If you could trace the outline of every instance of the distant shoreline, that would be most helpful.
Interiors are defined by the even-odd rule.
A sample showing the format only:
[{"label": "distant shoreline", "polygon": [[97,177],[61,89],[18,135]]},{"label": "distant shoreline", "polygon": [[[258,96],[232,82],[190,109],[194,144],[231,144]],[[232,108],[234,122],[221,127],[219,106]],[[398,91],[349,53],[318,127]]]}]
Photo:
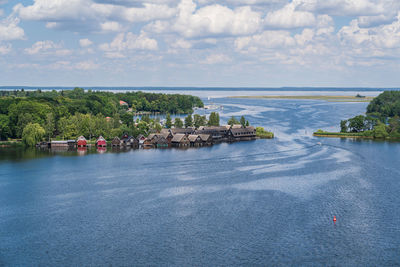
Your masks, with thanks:
[{"label": "distant shoreline", "polygon": [[[86,90],[133,90],[141,91],[152,90],[160,90],[171,91],[178,90],[195,91],[199,90],[210,91],[256,91],[345,91],[363,91],[368,92],[375,91],[396,90],[400,90],[400,88],[392,87],[393,88],[383,87],[378,88],[374,87],[228,87],[186,86],[181,86],[112,86],[79,86]],[[0,90],[22,90],[20,89],[29,90],[72,90],[76,87],[72,86],[20,86],[0,86]]]},{"label": "distant shoreline", "polygon": [[289,96],[281,95],[272,96],[267,95],[269,96],[231,96],[228,98],[237,98],[258,99],[284,99],[305,100],[322,100],[330,102],[370,102],[375,97],[365,96],[366,97],[346,96],[343,95],[339,96],[334,96],[318,95],[314,95],[292,96],[287,95]]}]

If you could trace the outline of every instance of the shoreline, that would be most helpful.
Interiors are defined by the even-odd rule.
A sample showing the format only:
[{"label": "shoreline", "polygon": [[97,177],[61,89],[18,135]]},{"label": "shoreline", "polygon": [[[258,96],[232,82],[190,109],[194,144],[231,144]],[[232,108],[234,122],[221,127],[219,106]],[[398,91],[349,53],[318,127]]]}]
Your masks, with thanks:
[{"label": "shoreline", "polygon": [[230,96],[227,98],[234,98],[255,99],[278,99],[299,100],[321,100],[331,102],[369,102],[375,98],[370,96],[361,97],[351,96],[339,95],[335,96],[325,95],[304,95],[300,96],[294,95],[269,95],[267,96]]}]

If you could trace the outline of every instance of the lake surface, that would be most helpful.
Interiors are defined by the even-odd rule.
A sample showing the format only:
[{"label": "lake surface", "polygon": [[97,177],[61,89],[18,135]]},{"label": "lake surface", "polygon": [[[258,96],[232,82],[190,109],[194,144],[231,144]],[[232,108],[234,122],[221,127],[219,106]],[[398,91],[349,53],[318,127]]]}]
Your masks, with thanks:
[{"label": "lake surface", "polygon": [[[109,149],[107,153],[49,152],[0,150],[0,266],[135,266],[139,265],[210,266],[222,265],[323,266],[387,266],[400,265],[400,143],[396,143],[313,137],[312,132],[320,128],[327,130],[338,130],[340,120],[363,113],[368,103],[340,103],[306,100],[232,99],[221,96],[210,101],[225,108],[219,111],[224,122],[231,116],[244,116],[253,124],[273,131],[278,138],[219,145],[205,148],[182,150],[134,150],[118,153]],[[333,216],[337,217],[336,225],[332,223]]]}]

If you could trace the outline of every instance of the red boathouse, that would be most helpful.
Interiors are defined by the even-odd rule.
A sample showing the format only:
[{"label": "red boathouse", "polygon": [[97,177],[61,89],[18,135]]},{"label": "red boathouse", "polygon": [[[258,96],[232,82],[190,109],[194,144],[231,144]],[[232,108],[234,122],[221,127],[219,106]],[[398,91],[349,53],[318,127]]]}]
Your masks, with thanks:
[{"label": "red boathouse", "polygon": [[106,140],[101,136],[97,139],[96,144],[96,146],[99,147],[106,147],[107,145]]},{"label": "red boathouse", "polygon": [[85,138],[86,137],[80,136],[77,141],[77,146],[80,147],[85,147],[87,146],[87,142]]}]

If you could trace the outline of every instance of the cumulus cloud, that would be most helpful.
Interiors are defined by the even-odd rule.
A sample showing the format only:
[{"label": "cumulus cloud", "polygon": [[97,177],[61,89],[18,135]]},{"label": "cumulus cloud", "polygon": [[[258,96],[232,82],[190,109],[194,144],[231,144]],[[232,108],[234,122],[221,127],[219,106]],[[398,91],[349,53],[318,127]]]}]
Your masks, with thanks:
[{"label": "cumulus cloud", "polygon": [[298,4],[300,8],[310,11],[319,13],[342,16],[350,16],[371,15],[375,15],[383,13],[389,10],[387,7],[397,1],[375,0],[294,0],[294,2]]},{"label": "cumulus cloud", "polygon": [[289,31],[285,31],[279,30],[281,31],[265,31],[260,34],[257,34],[250,37],[243,37],[235,39],[235,48],[238,50],[246,50],[256,52],[260,49],[268,49],[282,47],[287,47],[295,45],[295,39],[291,35]]},{"label": "cumulus cloud", "polygon": [[202,37],[216,35],[226,36],[237,35],[245,35],[254,33],[261,27],[261,14],[252,10],[249,6],[240,7],[233,9],[218,4],[210,5],[196,9],[196,4],[191,0],[182,0],[178,7],[178,15],[176,20],[169,24],[164,22],[157,22],[152,25],[152,29],[159,32],[168,31],[172,30],[188,38]]},{"label": "cumulus cloud", "polygon": [[156,40],[149,38],[143,31],[140,35],[136,35],[130,32],[126,33],[121,33],[116,36],[112,42],[108,43],[104,43],[99,46],[100,50],[105,52],[106,57],[113,58],[120,58],[124,57],[124,51],[131,50],[158,50],[158,44]]},{"label": "cumulus cloud", "polygon": [[400,48],[400,12],[399,12],[396,19],[393,23],[386,25],[382,25],[377,27],[369,28],[360,28],[357,20],[352,20],[349,26],[344,26],[338,33],[338,35],[343,44],[350,45],[354,47],[367,47],[391,49],[396,48]]},{"label": "cumulus cloud", "polygon": [[88,60],[90,61],[84,61],[78,62],[75,66],[76,69],[81,70],[86,70],[84,71],[90,70],[94,70],[99,68],[99,64],[93,63],[95,62]]},{"label": "cumulus cloud", "polygon": [[25,34],[23,29],[20,27],[18,25],[20,21],[18,18],[11,16],[8,17],[0,21],[0,41],[20,40],[25,38]]},{"label": "cumulus cloud", "polygon": [[224,54],[213,54],[206,57],[205,60],[200,61],[200,63],[205,64],[215,64],[228,63],[232,61],[232,59],[228,56]]},{"label": "cumulus cloud", "polygon": [[34,4],[25,6],[20,3],[13,7],[14,13],[19,15],[22,20],[46,21],[48,27],[74,31],[78,32],[83,31],[97,31],[101,30],[114,31],[121,29],[119,23],[129,23],[146,22],[157,19],[165,19],[174,16],[176,10],[165,4],[152,3],[147,1],[139,6],[128,7],[123,5],[122,1],[103,1],[83,0],[59,0],[55,1],[41,0],[34,0]]},{"label": "cumulus cloud", "polygon": [[306,11],[300,11],[296,10],[297,6],[297,2],[293,2],[288,4],[281,9],[274,11],[268,13],[265,19],[265,24],[270,27],[281,28],[294,28],[312,26],[314,25],[316,21],[313,13]]},{"label": "cumulus cloud", "polygon": [[101,23],[101,29],[104,31],[121,31],[122,29],[122,27],[118,22],[114,21],[106,21],[108,22]]},{"label": "cumulus cloud", "polygon": [[62,44],[57,44],[50,40],[46,40],[44,41],[39,41],[33,44],[32,47],[24,49],[25,53],[29,55],[45,55],[60,56],[64,56],[71,55],[73,51],[66,49],[64,49]]},{"label": "cumulus cloud", "polygon": [[12,50],[12,46],[11,44],[8,44],[4,45],[0,45],[0,55],[4,55],[9,54]]},{"label": "cumulus cloud", "polygon": [[86,38],[84,39],[80,39],[79,42],[80,46],[83,47],[88,47],[92,45],[93,43],[92,41]]}]

